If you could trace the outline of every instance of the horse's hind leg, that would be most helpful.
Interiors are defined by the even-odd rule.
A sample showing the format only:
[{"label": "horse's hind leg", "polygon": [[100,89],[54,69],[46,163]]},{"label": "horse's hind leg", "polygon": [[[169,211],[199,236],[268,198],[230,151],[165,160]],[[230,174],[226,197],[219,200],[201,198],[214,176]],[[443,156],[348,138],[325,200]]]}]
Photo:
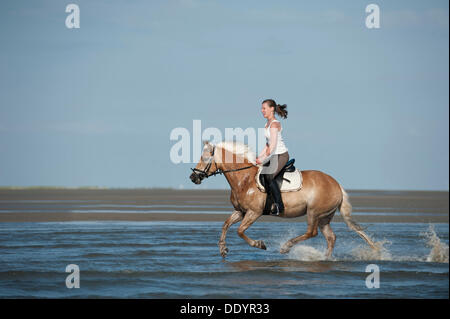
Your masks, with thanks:
[{"label": "horse's hind leg", "polygon": [[317,236],[318,232],[318,226],[319,220],[315,215],[314,217],[314,213],[310,213],[306,216],[308,216],[308,225],[306,233],[300,236],[291,239],[286,242],[280,250],[280,253],[284,254],[289,252],[292,247],[299,242],[306,240],[313,237]]},{"label": "horse's hind leg", "polygon": [[326,256],[328,259],[331,257],[334,247],[336,239],[336,236],[333,231],[330,225],[330,222],[334,215],[334,211],[333,213],[319,220],[319,228],[324,236],[327,242],[327,251]]},{"label": "horse's hind leg", "polygon": [[238,235],[246,241],[250,246],[266,250],[266,246],[262,240],[254,240],[245,235],[244,233],[261,215],[261,213],[257,213],[253,211],[249,210],[246,213],[244,218],[238,229]]},{"label": "horse's hind leg", "polygon": [[243,213],[240,211],[235,210],[230,216],[224,223],[222,230],[222,232],[218,245],[219,245],[220,253],[223,258],[225,258],[228,252],[228,249],[225,242],[227,232],[230,226],[238,222],[243,219]]}]

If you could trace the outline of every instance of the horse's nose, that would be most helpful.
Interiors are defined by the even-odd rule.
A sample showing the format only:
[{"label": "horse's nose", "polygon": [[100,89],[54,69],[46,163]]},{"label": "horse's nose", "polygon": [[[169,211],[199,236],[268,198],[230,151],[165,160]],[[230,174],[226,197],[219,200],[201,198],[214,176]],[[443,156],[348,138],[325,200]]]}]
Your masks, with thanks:
[{"label": "horse's nose", "polygon": [[191,181],[196,184],[200,184],[201,182],[201,178],[196,175],[197,174],[192,173],[190,176]]},{"label": "horse's nose", "polygon": [[197,178],[195,174],[193,172],[190,176],[190,178],[193,183],[197,183]]}]

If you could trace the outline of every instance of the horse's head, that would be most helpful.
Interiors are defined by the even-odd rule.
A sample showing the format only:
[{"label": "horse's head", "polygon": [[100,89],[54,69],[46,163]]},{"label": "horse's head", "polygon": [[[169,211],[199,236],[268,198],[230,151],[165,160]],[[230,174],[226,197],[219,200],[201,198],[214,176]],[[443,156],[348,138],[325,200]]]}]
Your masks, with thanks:
[{"label": "horse's head", "polygon": [[190,170],[194,171],[190,176],[191,181],[196,184],[200,184],[203,179],[208,177],[218,170],[218,168],[214,159],[215,145],[207,141],[204,141],[204,146],[201,157],[195,168]]}]

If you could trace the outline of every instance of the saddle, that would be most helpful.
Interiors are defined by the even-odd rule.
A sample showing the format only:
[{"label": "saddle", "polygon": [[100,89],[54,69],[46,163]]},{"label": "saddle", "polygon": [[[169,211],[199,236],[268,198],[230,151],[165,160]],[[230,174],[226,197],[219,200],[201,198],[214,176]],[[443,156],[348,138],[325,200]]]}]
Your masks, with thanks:
[{"label": "saddle", "polygon": [[[295,168],[294,164],[296,159],[290,159],[275,177],[274,180],[277,182],[280,189],[280,192],[284,192],[297,191],[302,188],[302,178],[301,171]],[[262,192],[266,192],[264,176],[261,174],[262,166],[261,166],[258,171],[256,175],[256,182],[257,186]]]}]

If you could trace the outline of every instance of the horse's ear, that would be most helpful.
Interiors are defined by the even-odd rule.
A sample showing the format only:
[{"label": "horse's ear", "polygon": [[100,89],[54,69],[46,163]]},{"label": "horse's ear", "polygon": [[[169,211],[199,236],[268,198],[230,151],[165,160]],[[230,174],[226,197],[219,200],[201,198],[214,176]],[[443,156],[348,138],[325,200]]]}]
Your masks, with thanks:
[{"label": "horse's ear", "polygon": [[208,140],[204,140],[203,143],[205,145],[209,144],[209,141]]}]

